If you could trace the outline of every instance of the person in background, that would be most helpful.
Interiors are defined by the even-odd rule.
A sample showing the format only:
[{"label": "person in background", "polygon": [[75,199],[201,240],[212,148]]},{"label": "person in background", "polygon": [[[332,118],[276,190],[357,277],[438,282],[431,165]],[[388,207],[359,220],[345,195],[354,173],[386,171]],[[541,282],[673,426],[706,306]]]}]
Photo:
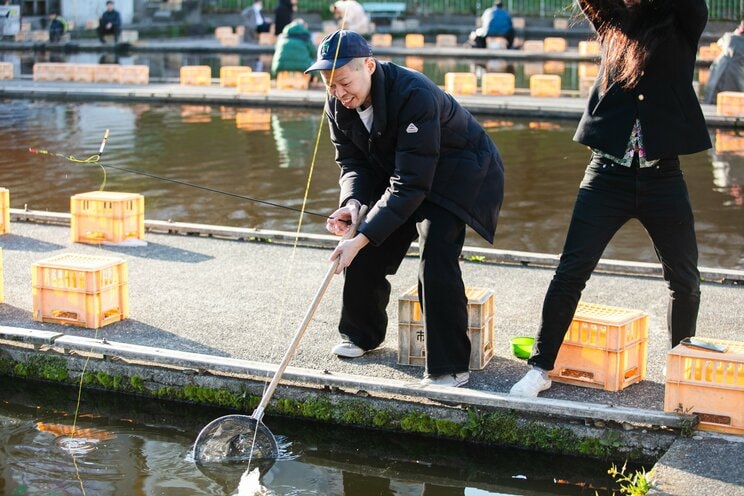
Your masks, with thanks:
[{"label": "person in background", "polygon": [[507,48],[512,48],[515,36],[511,15],[503,8],[503,2],[500,0],[496,0],[493,6],[485,10],[481,17],[481,27],[476,30],[471,37],[473,47],[478,48],[486,48],[486,39],[489,37],[504,37],[507,41]]},{"label": "person in background", "polygon": [[671,347],[695,335],[700,296],[700,277],[697,265],[698,253],[693,214],[678,155],[699,152],[711,147],[709,132],[692,82],[699,40],[707,21],[706,0],[577,0],[579,6],[596,31],[603,48],[600,68],[574,139],[592,150],[591,158],[580,186],[559,264],[545,296],[538,336],[527,364],[533,367],[511,389],[511,394],[534,397],[552,385],[546,373],[552,369],[586,283],[614,234],[631,218],[638,219],[646,230],[653,244],[669,288],[667,323]]},{"label": "person in background", "polygon": [[717,42],[721,52],[711,65],[709,71],[709,77],[705,87],[705,96],[704,103],[716,105],[718,92],[731,91],[740,92],[744,91],[744,20],[742,20],[738,27],[732,32],[725,33]]},{"label": "person in background", "polygon": [[105,43],[105,39],[104,36],[109,35],[113,35],[115,43],[118,43],[121,32],[122,23],[120,13],[114,9],[114,2],[110,0],[106,2],[106,8],[99,20],[98,35],[101,43]]},{"label": "person in background", "polygon": [[59,42],[67,31],[67,23],[63,17],[59,15],[56,11],[51,11],[49,14],[49,38],[50,42],[55,43]]},{"label": "person in background", "polygon": [[338,22],[339,29],[344,29],[356,32],[363,35],[370,33],[371,29],[370,20],[363,7],[360,3],[354,0],[337,1],[331,5],[330,9],[334,16]]},{"label": "person in background", "polygon": [[262,0],[254,0],[252,4],[244,9],[241,14],[244,20],[244,28],[243,41],[250,43],[256,43],[258,39],[258,34],[261,33],[269,32],[272,25],[270,21],[263,16],[262,11]]},{"label": "person in background", "polygon": [[316,46],[311,42],[311,36],[304,19],[298,19],[286,25],[282,33],[278,36],[272,63],[271,70],[272,76],[276,76],[277,72],[282,71],[298,71],[302,72],[315,61]]},{"label": "person in background", "polygon": [[395,274],[411,243],[418,237],[420,258],[418,292],[426,324],[426,370],[422,385],[463,386],[469,379],[470,342],[467,333],[467,300],[459,262],[467,224],[486,240],[492,243],[503,197],[504,169],[499,151],[481,126],[467,110],[424,75],[392,63],[376,61],[366,40],[356,32],[341,29],[325,37],[319,47],[316,61],[306,72],[319,71],[328,89],[326,110],[336,161],[340,168],[340,206],[327,220],[326,229],[339,236],[349,232],[349,222],[356,223],[362,204],[371,208],[352,239],[342,240],[330,256],[339,262],[337,272],[346,270],[339,330],[342,340],[331,352],[342,358],[358,358],[379,346],[385,339],[388,321],[386,310],[392,289],[386,276]]},{"label": "person in background", "polygon": [[275,10],[275,32],[278,36],[283,31],[284,27],[292,21],[293,17],[293,13],[296,9],[297,4],[297,0],[278,0],[277,6]]},{"label": "person in background", "polygon": [[744,14],[742,14],[742,18],[739,25],[738,26],[733,32],[734,35],[744,35]]}]

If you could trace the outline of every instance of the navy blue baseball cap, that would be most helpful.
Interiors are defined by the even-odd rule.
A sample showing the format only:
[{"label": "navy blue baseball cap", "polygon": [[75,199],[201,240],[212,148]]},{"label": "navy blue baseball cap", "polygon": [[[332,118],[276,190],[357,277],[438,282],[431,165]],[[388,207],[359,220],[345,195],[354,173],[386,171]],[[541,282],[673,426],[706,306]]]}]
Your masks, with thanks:
[{"label": "navy blue baseball cap", "polygon": [[321,42],[317,51],[317,58],[316,62],[303,72],[307,73],[315,70],[329,70],[333,69],[335,60],[335,68],[340,68],[346,64],[354,58],[372,57],[372,48],[366,40],[356,32],[347,30],[339,30],[325,37]]}]

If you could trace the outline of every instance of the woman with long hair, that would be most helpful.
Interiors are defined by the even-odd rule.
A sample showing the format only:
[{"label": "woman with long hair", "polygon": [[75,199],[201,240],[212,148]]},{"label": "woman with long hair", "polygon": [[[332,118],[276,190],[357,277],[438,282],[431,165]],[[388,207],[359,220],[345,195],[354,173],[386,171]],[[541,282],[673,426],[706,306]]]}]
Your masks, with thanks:
[{"label": "woman with long hair", "polygon": [[592,155],[581,184],[559,264],[545,296],[539,333],[529,363],[532,367],[522,379],[512,387],[511,394],[534,397],[552,385],[546,372],[551,370],[586,283],[614,234],[630,219],[637,218],[646,230],[654,246],[670,290],[667,324],[671,346],[677,345],[684,338],[694,335],[700,299],[700,280],[697,265],[698,254],[692,210],[678,155],[698,152],[712,147],[699,102],[692,85],[698,42],[707,21],[706,0],[577,0],[578,5],[595,30],[602,47],[600,69],[573,140],[590,147]]}]

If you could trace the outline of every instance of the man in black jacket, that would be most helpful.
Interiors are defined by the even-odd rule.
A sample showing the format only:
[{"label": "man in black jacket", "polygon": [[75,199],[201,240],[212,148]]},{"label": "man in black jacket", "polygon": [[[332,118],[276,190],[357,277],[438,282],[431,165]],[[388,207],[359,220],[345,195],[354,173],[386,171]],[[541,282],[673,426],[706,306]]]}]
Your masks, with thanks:
[{"label": "man in black jacket", "polygon": [[98,33],[101,43],[105,43],[104,36],[110,34],[114,36],[115,43],[118,43],[119,38],[121,31],[121,17],[118,11],[114,10],[114,2],[110,0],[106,2],[106,8],[99,21]]},{"label": "man in black jacket", "polygon": [[340,207],[327,219],[327,230],[342,236],[356,220],[362,204],[371,208],[354,238],[341,241],[330,257],[339,260],[339,271],[346,270],[342,311],[339,328],[343,341],[332,350],[337,356],[354,359],[379,346],[385,338],[390,285],[385,276],[395,273],[413,240],[420,239],[420,264],[418,290],[426,324],[426,350],[427,368],[423,384],[462,386],[469,380],[470,343],[467,334],[467,300],[459,264],[466,224],[492,243],[503,196],[504,168],[497,148],[471,114],[421,73],[373,59],[371,46],[357,33],[344,30],[329,34],[319,45],[317,61],[306,72],[319,70],[330,91],[326,109],[340,173]]}]

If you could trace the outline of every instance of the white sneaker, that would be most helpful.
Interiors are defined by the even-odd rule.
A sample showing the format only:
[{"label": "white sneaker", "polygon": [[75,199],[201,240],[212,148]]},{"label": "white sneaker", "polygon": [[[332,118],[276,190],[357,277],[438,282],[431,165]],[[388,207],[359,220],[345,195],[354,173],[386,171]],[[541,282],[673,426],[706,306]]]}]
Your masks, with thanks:
[{"label": "white sneaker", "polygon": [[537,397],[539,393],[548,389],[552,386],[552,381],[545,376],[545,373],[535,368],[530,369],[522,379],[512,386],[509,394],[514,395],[528,397]]},{"label": "white sneaker", "polygon": [[340,357],[347,358],[357,358],[363,356],[367,351],[358,346],[352,342],[348,340],[344,340],[332,348],[332,353],[333,353]]},{"label": "white sneaker", "polygon": [[434,385],[440,386],[459,387],[468,383],[470,374],[467,370],[465,372],[437,375],[426,374],[424,378],[420,382],[423,386]]}]

